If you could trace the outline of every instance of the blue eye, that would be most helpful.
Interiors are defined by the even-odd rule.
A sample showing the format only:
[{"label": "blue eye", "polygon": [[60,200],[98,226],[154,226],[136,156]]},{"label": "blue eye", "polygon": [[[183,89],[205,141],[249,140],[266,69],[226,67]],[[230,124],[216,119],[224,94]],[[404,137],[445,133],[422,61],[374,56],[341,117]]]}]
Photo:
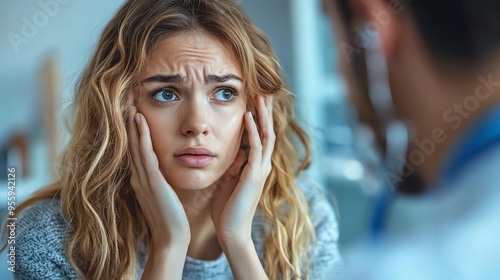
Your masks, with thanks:
[{"label": "blue eye", "polygon": [[225,102],[231,101],[234,98],[235,94],[234,90],[229,88],[221,88],[215,93],[214,98],[217,100]]},{"label": "blue eye", "polygon": [[153,99],[157,102],[164,103],[174,101],[177,99],[177,96],[175,92],[171,89],[167,89],[162,89],[152,94]]}]

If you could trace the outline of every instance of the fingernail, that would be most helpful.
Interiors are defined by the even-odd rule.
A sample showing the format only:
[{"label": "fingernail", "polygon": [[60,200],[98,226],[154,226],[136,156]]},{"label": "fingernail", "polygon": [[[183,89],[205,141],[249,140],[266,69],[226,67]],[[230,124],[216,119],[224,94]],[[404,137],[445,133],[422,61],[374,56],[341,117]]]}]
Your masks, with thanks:
[{"label": "fingernail", "polygon": [[249,112],[248,111],[247,116],[249,119],[253,119],[253,116],[251,112]]},{"label": "fingernail", "polygon": [[138,113],[135,115],[135,120],[138,126],[139,124],[140,126],[140,117]]}]

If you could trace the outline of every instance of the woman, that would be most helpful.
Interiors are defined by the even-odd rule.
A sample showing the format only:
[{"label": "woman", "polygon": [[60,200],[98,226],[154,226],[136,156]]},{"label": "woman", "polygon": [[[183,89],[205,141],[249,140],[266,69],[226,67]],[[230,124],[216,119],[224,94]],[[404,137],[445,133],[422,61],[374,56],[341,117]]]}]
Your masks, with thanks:
[{"label": "woman", "polygon": [[[76,94],[74,131],[63,158],[62,177],[58,182],[38,192],[21,206],[24,210],[19,214],[17,278],[49,278],[124,279],[138,278],[149,279],[265,279],[316,278],[338,261],[336,221],[332,209],[314,188],[296,185],[295,178],[309,165],[310,147],[308,137],[293,119],[292,95],[284,89],[279,66],[268,40],[250,21],[233,0],[192,0],[172,1],[145,0],[126,2],[105,29],[96,50],[80,81]],[[298,138],[306,155],[301,160],[293,143]]]}]

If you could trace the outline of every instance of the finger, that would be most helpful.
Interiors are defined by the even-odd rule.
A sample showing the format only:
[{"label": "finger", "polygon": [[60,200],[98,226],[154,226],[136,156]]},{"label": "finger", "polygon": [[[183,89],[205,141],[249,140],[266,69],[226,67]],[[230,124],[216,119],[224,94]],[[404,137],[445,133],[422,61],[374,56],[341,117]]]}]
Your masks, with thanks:
[{"label": "finger", "polygon": [[248,164],[252,170],[255,170],[257,166],[261,164],[262,156],[262,144],[257,127],[256,123],[253,119],[251,112],[247,112],[245,115],[245,129],[247,130],[248,134],[250,148],[248,160]]},{"label": "finger", "polygon": [[135,119],[135,117],[137,110],[135,106],[130,106],[129,109],[128,125],[129,147],[132,159],[132,169],[134,168],[136,169],[138,178],[140,183],[140,178],[145,178],[145,171],[141,163],[139,145],[139,133]]},{"label": "finger", "polygon": [[145,170],[148,180],[149,184],[160,184],[159,180],[163,178],[160,174],[158,160],[153,150],[149,127],[145,118],[141,113],[136,113],[137,117],[139,120],[139,134],[140,158]]},{"label": "finger", "polygon": [[232,177],[234,177],[238,176],[245,161],[246,157],[246,151],[242,149],[240,149],[237,154],[232,164],[229,168],[227,172],[228,175]]},{"label": "finger", "polygon": [[272,155],[274,149],[275,139],[275,135],[273,126],[272,109],[273,111],[272,104],[267,97],[264,101],[264,97],[259,97],[258,106],[259,115],[261,131],[262,135],[263,155],[263,166],[267,167],[270,163],[270,159]]},{"label": "finger", "polygon": [[130,183],[130,184],[134,190],[136,194],[139,193],[140,183],[139,176],[137,170],[137,169],[133,164],[130,169],[131,170]]},{"label": "finger", "polygon": [[[246,159],[246,151],[242,149],[239,149],[237,154],[231,165],[221,178],[219,178],[211,187],[215,188],[212,194],[213,197],[217,196],[220,197],[224,197],[223,201],[227,200],[231,193],[233,188],[230,186],[236,186],[236,185],[240,178],[240,174]],[[228,188],[232,190],[228,193],[230,194],[226,193]]]},{"label": "finger", "polygon": [[258,96],[256,100],[256,109],[258,118],[258,122],[261,135],[262,139],[264,135],[263,134],[268,124],[267,125],[266,121],[268,118],[268,116],[265,108],[264,99],[262,96]]},{"label": "finger", "polygon": [[265,101],[267,102],[265,102],[269,116],[272,122],[274,121],[273,116],[274,112],[274,108],[273,97],[271,96],[266,96]]},{"label": "finger", "polygon": [[269,139],[272,140],[270,144],[272,144],[273,149],[274,147],[275,142],[276,138],[276,135],[274,131],[274,110],[273,97],[271,96],[266,96],[265,101],[266,107],[269,117],[269,135],[270,135]]}]

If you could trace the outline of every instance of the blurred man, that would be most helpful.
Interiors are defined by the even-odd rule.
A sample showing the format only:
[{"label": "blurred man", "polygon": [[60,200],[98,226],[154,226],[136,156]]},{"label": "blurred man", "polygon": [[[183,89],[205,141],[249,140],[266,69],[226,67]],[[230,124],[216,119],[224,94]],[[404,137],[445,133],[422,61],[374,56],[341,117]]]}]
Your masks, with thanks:
[{"label": "blurred man", "polygon": [[383,156],[386,169],[382,179],[392,197],[389,213],[380,219],[385,221],[385,227],[376,242],[359,246],[346,256],[346,271],[344,277],[350,279],[433,279],[452,280],[475,279],[500,279],[500,139],[500,0],[323,0],[325,9],[331,16],[337,39],[340,67],[349,85],[352,101],[357,107],[360,120],[372,128]]}]

